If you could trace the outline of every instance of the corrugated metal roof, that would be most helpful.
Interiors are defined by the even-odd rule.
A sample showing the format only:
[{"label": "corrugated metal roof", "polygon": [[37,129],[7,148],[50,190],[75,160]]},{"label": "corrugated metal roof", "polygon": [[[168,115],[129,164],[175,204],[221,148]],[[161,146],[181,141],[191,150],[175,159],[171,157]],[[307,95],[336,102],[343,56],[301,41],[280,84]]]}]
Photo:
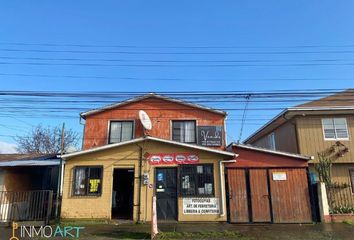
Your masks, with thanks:
[{"label": "corrugated metal roof", "polygon": [[51,166],[60,165],[60,160],[58,159],[54,160],[22,160],[6,161],[0,162],[0,167],[7,167],[24,166]]},{"label": "corrugated metal roof", "polygon": [[120,102],[109,105],[99,108],[95,109],[85,112],[81,113],[80,116],[85,119],[85,117],[94,114],[107,110],[123,106],[132,103],[140,101],[148,98],[152,98],[152,97],[180,104],[187,106],[204,110],[223,115],[227,115],[228,114],[224,111],[219,110],[209,107],[193,103],[191,103],[178,99],[172,98],[165,96],[153,93],[143,95]]},{"label": "corrugated metal roof", "polygon": [[58,158],[56,154],[42,154],[32,153],[30,154],[0,154],[0,162],[6,161],[25,160],[39,160],[54,159]]}]

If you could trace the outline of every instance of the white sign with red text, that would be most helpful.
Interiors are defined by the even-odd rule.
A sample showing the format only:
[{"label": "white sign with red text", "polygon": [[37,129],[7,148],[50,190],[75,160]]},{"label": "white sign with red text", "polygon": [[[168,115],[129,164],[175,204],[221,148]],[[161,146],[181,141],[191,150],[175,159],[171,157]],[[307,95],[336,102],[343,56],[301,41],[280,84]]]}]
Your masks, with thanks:
[{"label": "white sign with red text", "polygon": [[178,164],[194,164],[199,163],[199,157],[197,154],[191,153],[158,153],[156,154],[149,154],[147,158],[150,165],[159,165]]}]

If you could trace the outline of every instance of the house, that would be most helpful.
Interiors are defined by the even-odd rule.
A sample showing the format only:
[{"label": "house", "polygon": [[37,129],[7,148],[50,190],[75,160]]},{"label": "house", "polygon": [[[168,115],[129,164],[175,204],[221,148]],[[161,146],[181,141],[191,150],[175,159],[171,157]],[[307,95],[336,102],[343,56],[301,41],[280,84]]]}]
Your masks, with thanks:
[{"label": "house", "polygon": [[[157,195],[157,219],[162,220],[195,221],[227,221],[225,184],[223,171],[225,162],[234,161],[235,153],[226,151],[225,112],[156,94],[148,94],[142,96],[83,113],[81,117],[85,122],[83,145],[83,150],[61,156],[66,162],[65,168],[61,214],[62,219],[128,219],[138,222],[151,221],[152,196]],[[139,119],[139,111],[144,110],[152,121],[152,130],[144,129]]]},{"label": "house", "polygon": [[354,189],[353,185],[354,177],[354,143],[353,139],[354,135],[354,90],[348,90],[342,92],[286,109],[245,140],[245,144],[250,144],[254,146],[316,157],[309,162],[313,182],[316,177],[316,173],[314,165],[319,162],[318,153],[333,160],[332,174],[331,178],[333,183],[338,187],[335,190],[336,194],[329,194],[330,200],[331,210],[335,212],[337,208],[354,206]]},{"label": "house", "polygon": [[53,196],[57,193],[59,172],[60,159],[56,155],[50,154],[0,154],[0,222],[23,221],[48,221],[51,214],[52,204],[55,200]]}]

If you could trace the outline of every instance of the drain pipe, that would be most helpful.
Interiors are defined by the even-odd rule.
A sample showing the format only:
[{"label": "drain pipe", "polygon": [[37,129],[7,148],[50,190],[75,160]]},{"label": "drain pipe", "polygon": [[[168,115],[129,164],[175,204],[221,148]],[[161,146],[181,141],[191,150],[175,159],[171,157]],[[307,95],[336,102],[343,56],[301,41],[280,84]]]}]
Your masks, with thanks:
[{"label": "drain pipe", "polygon": [[[219,172],[220,182],[221,194],[219,210],[220,210],[220,215],[221,217],[225,216],[225,209],[224,205],[225,201],[225,189],[224,172],[224,165],[222,164],[229,163],[235,163],[236,161],[236,159],[232,159],[234,160],[223,160],[219,162]],[[235,158],[239,157],[238,156],[238,154],[235,154]]]}]

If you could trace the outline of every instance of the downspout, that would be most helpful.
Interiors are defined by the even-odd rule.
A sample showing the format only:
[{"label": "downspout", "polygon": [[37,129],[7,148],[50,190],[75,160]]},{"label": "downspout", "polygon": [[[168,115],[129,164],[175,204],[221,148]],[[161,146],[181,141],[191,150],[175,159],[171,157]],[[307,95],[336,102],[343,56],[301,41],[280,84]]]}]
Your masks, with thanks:
[{"label": "downspout", "polygon": [[141,200],[142,182],[142,165],[143,159],[142,157],[143,153],[143,149],[140,145],[139,147],[139,183],[138,198],[139,202],[138,207],[138,222],[142,221],[141,220]]},{"label": "downspout", "polygon": [[[224,174],[224,168],[223,164],[226,163],[235,163],[236,161],[236,159],[231,160],[225,160],[219,161],[219,172],[220,182],[221,194],[219,210],[220,210],[220,215],[221,217],[225,216],[225,209],[224,205],[225,201],[225,187]],[[235,157],[236,158],[238,157],[238,154],[236,154]]]}]

